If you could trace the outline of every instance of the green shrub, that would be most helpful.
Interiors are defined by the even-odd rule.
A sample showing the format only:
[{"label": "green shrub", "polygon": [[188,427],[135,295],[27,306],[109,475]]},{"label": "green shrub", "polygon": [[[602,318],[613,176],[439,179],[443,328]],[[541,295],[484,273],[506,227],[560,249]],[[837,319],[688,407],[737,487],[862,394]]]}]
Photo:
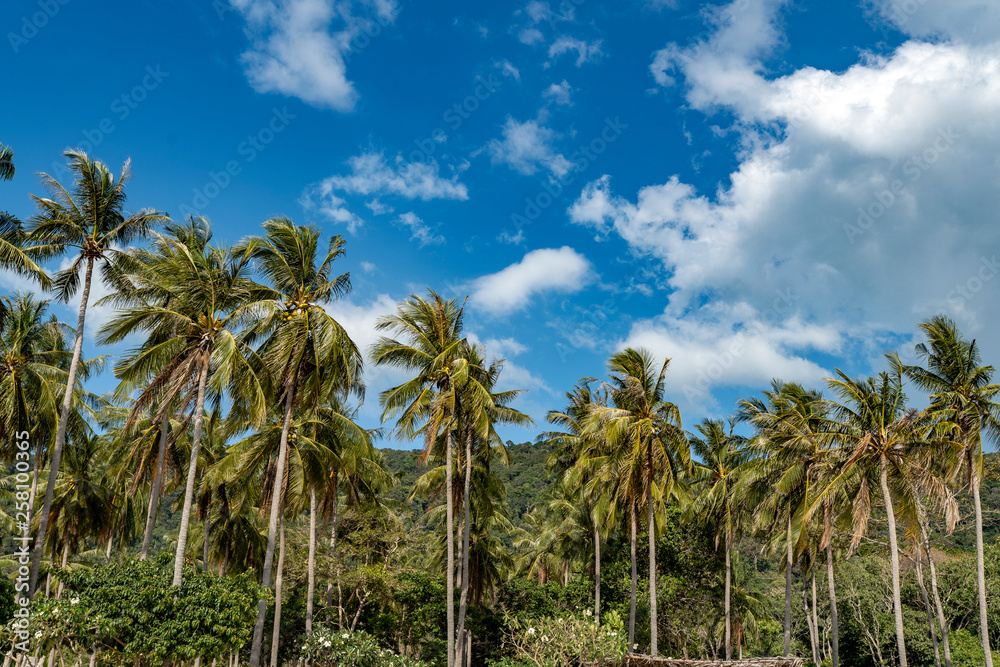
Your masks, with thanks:
[{"label": "green shrub", "polygon": [[315,626],[312,633],[304,638],[301,650],[301,656],[307,658],[313,667],[427,667],[427,663],[396,654],[380,645],[374,637],[363,631],[349,632],[336,630],[324,625]]},{"label": "green shrub", "polygon": [[540,667],[578,667],[585,664],[620,663],[626,654],[627,639],[621,618],[614,611],[604,614],[604,624],[599,625],[592,620],[592,612],[588,610],[581,614],[528,618],[508,618],[506,624],[509,629],[505,642],[514,654],[502,660],[493,662],[493,667],[519,667],[523,665],[532,665]]}]

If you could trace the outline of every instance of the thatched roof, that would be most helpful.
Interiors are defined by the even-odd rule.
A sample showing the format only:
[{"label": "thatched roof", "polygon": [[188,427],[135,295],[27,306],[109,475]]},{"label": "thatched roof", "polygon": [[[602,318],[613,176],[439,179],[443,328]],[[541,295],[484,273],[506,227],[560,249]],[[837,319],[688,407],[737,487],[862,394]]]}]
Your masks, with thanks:
[{"label": "thatched roof", "polygon": [[698,660],[690,660],[679,658],[656,658],[640,655],[629,655],[626,659],[623,667],[804,667],[805,659],[793,657],[765,658],[750,658],[742,660],[718,660],[714,661]]}]

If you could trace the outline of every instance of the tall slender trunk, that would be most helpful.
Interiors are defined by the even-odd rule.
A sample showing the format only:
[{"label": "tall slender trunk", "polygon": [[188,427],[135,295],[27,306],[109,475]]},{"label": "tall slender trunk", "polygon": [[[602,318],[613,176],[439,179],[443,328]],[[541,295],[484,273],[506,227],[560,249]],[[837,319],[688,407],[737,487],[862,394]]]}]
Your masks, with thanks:
[{"label": "tall slender trunk", "polygon": [[30,527],[33,516],[36,497],[38,480],[41,467],[41,461],[42,457],[36,452],[31,485],[29,493],[27,523]]},{"label": "tall slender trunk", "polygon": [[831,633],[832,667],[839,667],[839,628],[837,602],[834,574],[834,564],[832,543],[828,542],[826,547],[827,569],[828,583],[830,602]]},{"label": "tall slender trunk", "polygon": [[790,657],[791,628],[792,584],[793,551],[792,536],[792,516],[790,508],[787,519],[786,536],[786,575],[785,598],[784,633],[784,656]]},{"label": "tall slender trunk", "polygon": [[923,560],[919,547],[915,549],[915,560],[918,585],[924,605],[930,630],[935,659],[935,667],[941,667],[941,660],[935,619],[925,584],[923,574]]},{"label": "tall slender trunk", "polygon": [[629,645],[628,649],[631,653],[635,645],[634,639],[635,633],[635,625],[637,594],[637,527],[636,510],[634,500],[631,506],[630,529],[631,527],[630,544],[631,568],[630,591],[629,636]]},{"label": "tall slender trunk", "polygon": [[33,597],[36,589],[38,574],[41,564],[52,501],[66,436],[69,415],[71,410],[76,377],[81,357],[86,314],[91,288],[94,263],[95,257],[88,257],[74,346],[55,439],[53,446],[42,511],[39,517],[39,525],[36,535],[29,579],[28,597]]},{"label": "tall slender trunk", "polygon": [[802,597],[804,614],[805,614],[807,628],[809,636],[810,647],[813,663],[817,665],[820,664],[816,629],[814,625],[813,617],[810,610],[808,599],[808,578],[805,571],[805,566],[803,566],[802,579]]},{"label": "tall slender trunk", "polygon": [[887,512],[891,562],[895,627],[899,657],[900,667],[907,667],[901,603],[900,582],[900,571],[894,510],[888,484],[888,463],[886,458],[883,454],[880,458],[880,481],[883,498]]},{"label": "tall slender trunk", "polygon": [[952,667],[952,659],[950,650],[949,635],[949,627],[945,618],[937,584],[936,567],[932,556],[928,534],[926,527],[922,521],[920,525],[923,548],[926,554],[928,561],[931,580],[931,589],[942,639],[943,648],[945,663],[946,667]]},{"label": "tall slender trunk", "polygon": [[105,563],[106,565],[110,563],[112,554],[114,538],[114,534],[111,534],[108,539],[106,550],[106,556]]},{"label": "tall slender trunk", "polygon": [[465,664],[463,658],[466,647],[466,638],[465,627],[470,579],[469,571],[470,557],[471,514],[470,505],[470,495],[472,468],[472,439],[471,434],[467,434],[465,452],[464,509],[462,549],[462,586],[461,590],[457,634],[459,641],[458,652],[456,656],[456,665]]},{"label": "tall slender trunk", "polygon": [[446,547],[447,551],[446,580],[447,654],[447,667],[455,667],[455,629],[454,606],[454,579],[455,575],[454,548],[453,474],[452,431],[449,425],[446,435],[446,475],[445,479],[446,487],[445,499],[446,509]]},{"label": "tall slender trunk", "polygon": [[981,637],[985,660],[985,667],[993,667],[992,653],[988,633],[987,607],[984,556],[983,525],[979,475],[976,467],[971,465],[971,483],[975,509],[976,543],[976,557],[980,627]]},{"label": "tall slender trunk", "polygon": [[[293,408],[294,394],[294,387],[288,387],[286,394],[284,415],[277,460],[275,478],[272,490],[268,535],[262,578],[262,587],[269,588],[271,581],[271,572],[274,559],[275,541],[278,528],[278,521],[283,499],[281,493],[287,458],[287,448]],[[250,667],[259,667],[267,605],[265,598],[258,601],[258,611],[250,653]]]},{"label": "tall slender trunk", "polygon": [[206,511],[203,523],[204,534],[203,539],[203,570],[208,573],[209,567],[210,535],[211,527],[211,507],[209,506]]},{"label": "tall slender trunk", "polygon": [[199,452],[204,420],[204,407],[206,395],[210,360],[207,354],[200,371],[196,402],[194,427],[184,501],[179,530],[175,559],[172,586],[180,586],[182,582],[182,577],[193,498]]},{"label": "tall slender trunk", "polygon": [[[68,566],[69,548],[69,541],[67,538],[64,542],[61,563],[61,570],[65,571]],[[60,579],[56,594],[55,599],[61,599],[61,596],[64,589],[64,583],[62,579]]]},{"label": "tall slender trunk", "polygon": [[278,561],[276,570],[275,603],[271,648],[271,667],[278,667],[278,657],[282,603],[282,593],[284,558],[285,558],[285,525],[284,512],[282,512],[280,517]]},{"label": "tall slender trunk", "polygon": [[161,418],[159,443],[156,466],[152,483],[143,541],[139,559],[146,560],[150,549],[153,529],[158,511],[159,499],[163,484],[165,461],[165,454],[169,440],[169,433],[170,417],[167,409]]},{"label": "tall slender trunk", "polygon": [[326,602],[327,607],[332,607],[333,595],[333,584],[335,569],[335,561],[338,515],[339,489],[339,471],[335,468],[332,474],[333,485],[331,503],[331,528],[330,551],[330,580],[327,587]]},{"label": "tall slender trunk", "polygon": [[725,580],[724,608],[725,620],[725,660],[731,660],[732,651],[731,630],[731,552],[730,537],[727,532],[725,543],[725,565],[726,569]]},{"label": "tall slender trunk", "polygon": [[601,554],[600,550],[601,538],[599,530],[595,523],[594,531],[595,549],[595,585],[594,620],[599,626],[600,620],[601,566]]},{"label": "tall slender trunk", "polygon": [[653,493],[653,477],[652,442],[651,437],[647,443],[647,469],[649,474],[647,511],[649,538],[649,580],[650,602],[650,634],[651,638],[650,655],[656,658],[658,654],[658,625],[656,581],[655,534],[654,504]]},{"label": "tall slender trunk", "polygon": [[317,500],[315,486],[310,484],[310,508],[309,539],[307,573],[308,578],[305,623],[305,630],[306,634],[311,634],[312,628],[315,582],[316,531]]},{"label": "tall slender trunk", "polygon": [[811,604],[812,620],[815,636],[815,640],[817,648],[817,659],[816,663],[819,664],[822,660],[823,645],[821,641],[818,621],[816,577],[815,568],[815,559],[813,559],[811,565],[810,573],[811,593]]}]

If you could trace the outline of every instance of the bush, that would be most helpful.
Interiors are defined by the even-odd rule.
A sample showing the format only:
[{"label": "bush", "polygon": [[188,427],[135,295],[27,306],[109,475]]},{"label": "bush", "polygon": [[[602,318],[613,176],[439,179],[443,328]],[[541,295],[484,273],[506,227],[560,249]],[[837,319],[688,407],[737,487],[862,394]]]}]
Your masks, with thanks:
[{"label": "bush", "polygon": [[364,631],[342,632],[324,625],[315,626],[312,633],[304,638],[300,654],[308,660],[315,667],[426,667],[428,663],[398,655],[379,645],[375,638]]},{"label": "bush", "polygon": [[523,665],[533,665],[543,667],[578,667],[585,664],[620,663],[626,654],[627,637],[624,632],[622,620],[614,611],[604,614],[604,625],[599,625],[593,621],[591,611],[580,614],[537,618],[507,618],[507,625],[510,629],[504,642],[513,650],[513,656],[492,663],[494,667],[519,667]]}]

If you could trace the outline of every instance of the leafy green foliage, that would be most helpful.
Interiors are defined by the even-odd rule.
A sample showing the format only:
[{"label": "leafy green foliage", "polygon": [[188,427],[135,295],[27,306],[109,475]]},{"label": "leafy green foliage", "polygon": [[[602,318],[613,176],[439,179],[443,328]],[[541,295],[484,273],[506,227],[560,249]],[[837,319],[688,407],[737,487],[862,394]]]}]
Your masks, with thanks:
[{"label": "leafy green foliage", "polygon": [[301,655],[309,660],[311,664],[320,667],[425,667],[427,663],[404,656],[400,656],[381,646],[375,637],[363,631],[351,632],[340,631],[322,624],[303,640]]},{"label": "leafy green foliage", "polygon": [[492,662],[493,667],[520,667],[524,665],[535,665],[541,667],[579,667],[585,665],[608,663],[615,664],[625,656],[627,638],[620,615],[613,612],[607,614],[600,626],[593,621],[592,613],[589,609],[583,613],[541,617],[520,616],[506,619],[506,625],[510,628],[504,641],[512,650],[513,656]]},{"label": "leafy green foliage", "polygon": [[166,660],[190,660],[198,656],[211,660],[244,645],[251,637],[258,599],[269,594],[254,582],[252,572],[224,579],[196,570],[187,573],[180,587],[171,587],[171,572],[163,564],[135,561],[101,567],[62,571],[56,576],[67,584],[61,600],[47,600],[34,605],[31,622],[37,644],[47,648],[69,648],[75,652],[99,650],[113,664],[128,664],[138,657],[158,662]]}]

